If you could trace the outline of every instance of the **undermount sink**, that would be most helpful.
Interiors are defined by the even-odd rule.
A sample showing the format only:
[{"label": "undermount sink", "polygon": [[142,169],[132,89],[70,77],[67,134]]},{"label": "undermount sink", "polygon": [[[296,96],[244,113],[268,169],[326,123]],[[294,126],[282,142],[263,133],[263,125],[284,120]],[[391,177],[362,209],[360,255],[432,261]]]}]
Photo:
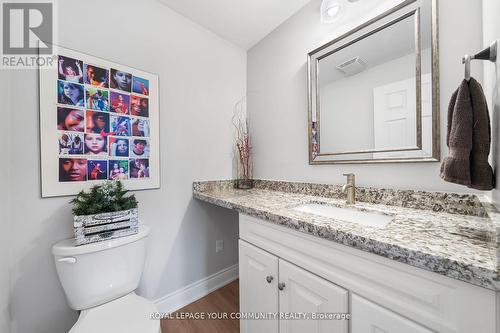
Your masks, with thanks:
[{"label": "undermount sink", "polygon": [[362,211],[350,208],[344,208],[315,203],[309,203],[293,208],[293,210],[335,219],[358,224],[375,227],[385,227],[393,218],[393,216],[384,214],[379,212],[374,212]]}]

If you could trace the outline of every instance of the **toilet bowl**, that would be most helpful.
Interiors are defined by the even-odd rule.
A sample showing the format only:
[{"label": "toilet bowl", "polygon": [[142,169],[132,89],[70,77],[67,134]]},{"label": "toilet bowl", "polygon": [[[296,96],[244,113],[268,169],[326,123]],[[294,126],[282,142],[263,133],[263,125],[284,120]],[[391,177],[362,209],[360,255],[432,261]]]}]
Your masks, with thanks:
[{"label": "toilet bowl", "polygon": [[67,239],[59,242],[53,246],[52,250],[58,275],[70,307],[81,311],[78,320],[71,329],[69,333],[108,333],[117,332],[134,333],[138,332],[149,333],[160,333],[160,321],[152,318],[152,314],[158,311],[152,302],[135,294],[142,274],[146,253],[146,241],[149,234],[149,228],[141,225],[139,234],[81,246],[75,246],[74,239]]}]

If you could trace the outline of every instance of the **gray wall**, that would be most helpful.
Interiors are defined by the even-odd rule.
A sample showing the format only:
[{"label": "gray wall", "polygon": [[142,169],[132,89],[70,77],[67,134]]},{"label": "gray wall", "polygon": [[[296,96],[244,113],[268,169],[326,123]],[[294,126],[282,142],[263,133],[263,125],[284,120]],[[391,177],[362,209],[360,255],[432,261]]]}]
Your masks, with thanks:
[{"label": "gray wall", "polygon": [[[244,96],[246,89],[246,53],[153,0],[85,0],[58,0],[59,22],[59,45],[160,75],[161,189],[135,192],[140,204],[140,220],[152,228],[146,265],[139,292],[146,297],[154,300],[218,271],[237,263],[237,215],[230,211],[216,208],[191,199],[191,189],[193,180],[230,178],[232,173],[232,148],[231,116],[234,103]],[[10,180],[7,184],[12,201],[12,232],[8,235],[10,240],[10,300],[12,332],[66,333],[77,318],[77,314],[68,307],[58,280],[50,250],[53,243],[72,235],[72,218],[69,197],[41,199],[39,185],[37,81],[35,71],[13,71],[10,84],[13,88],[10,126],[13,134],[9,162],[11,170]],[[224,253],[215,254],[215,239],[225,239]],[[5,269],[2,262],[2,278],[0,286],[3,300],[3,278]]]},{"label": "gray wall", "polygon": [[[495,63],[484,61],[484,89],[489,105],[492,124],[492,137],[493,135],[492,154],[493,166],[496,173],[496,188],[492,193],[492,198],[497,207],[500,207],[500,146],[499,142],[500,136],[500,56],[498,61]],[[497,39],[500,44],[500,21],[497,16],[500,12],[500,2],[497,0],[483,0],[483,35],[484,47],[489,46],[492,41]]]},{"label": "gray wall", "polygon": [[[359,22],[353,19],[350,26],[324,25],[319,22],[319,10],[320,0],[313,1],[275,30],[248,52],[247,84],[249,93],[248,106],[253,134],[255,168],[254,173],[256,178],[339,183],[346,182],[341,173],[354,172],[357,176],[357,183],[361,185],[434,190],[467,191],[467,188],[444,182],[439,177],[440,163],[387,164],[375,165],[330,165],[308,166],[307,127],[306,54],[310,51],[337,36]],[[481,7],[477,1],[461,0],[440,0],[440,40],[441,110],[442,150],[445,155],[447,151],[445,143],[446,109],[451,95],[463,78],[462,55],[482,47],[481,19],[482,13]],[[475,63],[472,68],[473,74],[481,80],[482,65]]]}]

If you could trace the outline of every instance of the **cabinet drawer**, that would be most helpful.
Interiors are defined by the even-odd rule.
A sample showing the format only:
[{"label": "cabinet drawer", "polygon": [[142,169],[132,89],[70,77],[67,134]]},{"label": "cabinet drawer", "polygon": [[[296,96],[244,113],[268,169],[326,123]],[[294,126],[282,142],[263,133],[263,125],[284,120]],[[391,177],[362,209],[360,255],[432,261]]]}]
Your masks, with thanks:
[{"label": "cabinet drawer", "polygon": [[352,316],[351,323],[351,333],[365,333],[369,332],[380,333],[431,333],[434,332],[410,320],[380,306],[365,299],[355,294],[352,294],[351,301],[351,310]]}]

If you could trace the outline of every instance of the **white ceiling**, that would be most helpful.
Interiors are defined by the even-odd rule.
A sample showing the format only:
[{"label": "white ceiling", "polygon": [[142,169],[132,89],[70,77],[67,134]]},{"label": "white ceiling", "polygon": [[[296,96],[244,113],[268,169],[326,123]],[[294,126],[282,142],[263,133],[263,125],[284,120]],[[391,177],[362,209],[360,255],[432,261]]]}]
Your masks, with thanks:
[{"label": "white ceiling", "polygon": [[175,11],[208,29],[225,39],[247,50],[253,46],[273,30],[312,0],[157,0]]}]

